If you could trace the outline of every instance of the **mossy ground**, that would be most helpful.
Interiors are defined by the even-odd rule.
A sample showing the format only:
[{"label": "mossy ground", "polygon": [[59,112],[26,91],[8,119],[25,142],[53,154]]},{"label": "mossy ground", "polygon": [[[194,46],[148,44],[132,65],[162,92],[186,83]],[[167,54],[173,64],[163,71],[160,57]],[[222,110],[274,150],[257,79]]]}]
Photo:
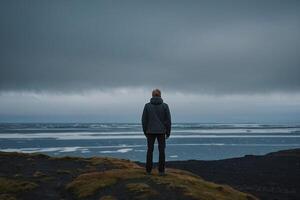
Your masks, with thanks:
[{"label": "mossy ground", "polygon": [[11,179],[2,177],[0,177],[0,200],[12,200],[16,199],[16,196],[19,196],[23,194],[21,193],[28,192],[34,189],[39,186],[36,183],[27,181]]},{"label": "mossy ground", "polygon": [[106,196],[104,196],[99,199],[101,200],[117,200],[114,196],[108,195]]},{"label": "mossy ground", "polygon": [[204,180],[200,177],[185,171],[166,168],[167,176],[158,176],[157,171],[150,175],[146,175],[144,168],[129,160],[104,157],[82,158],[74,157],[65,157],[55,158],[40,154],[4,153],[0,152],[0,177],[6,175],[0,179],[0,200],[14,200],[19,199],[26,200],[33,199],[54,200],[58,199],[71,200],[77,199],[96,200],[155,199],[159,200],[166,199],[174,199],[231,200],[247,200],[256,198],[246,194],[235,190],[228,186],[218,185]]},{"label": "mossy ground", "polygon": [[[153,199],[151,198],[160,199],[162,196],[164,200],[174,192],[178,194],[177,199],[200,199],[211,200],[215,199],[220,200],[243,200],[256,199],[255,197],[235,190],[228,186],[220,185],[205,181],[200,177],[188,172],[182,170],[168,169],[167,176],[159,176],[156,172],[151,175],[146,175],[143,168],[134,165],[134,168],[116,169],[100,172],[86,173],[79,176],[73,181],[67,185],[67,189],[73,193],[75,198],[80,199],[95,197],[101,197],[101,195],[113,195],[119,197],[125,194],[132,197],[132,199]],[[114,186],[119,190],[113,190]]]},{"label": "mossy ground", "polygon": [[126,184],[126,187],[130,194],[131,192],[135,198],[133,199],[143,199],[152,198],[152,196],[155,200],[155,197],[159,196],[159,192],[153,188],[148,184],[142,182],[139,182],[135,183],[130,183]]}]

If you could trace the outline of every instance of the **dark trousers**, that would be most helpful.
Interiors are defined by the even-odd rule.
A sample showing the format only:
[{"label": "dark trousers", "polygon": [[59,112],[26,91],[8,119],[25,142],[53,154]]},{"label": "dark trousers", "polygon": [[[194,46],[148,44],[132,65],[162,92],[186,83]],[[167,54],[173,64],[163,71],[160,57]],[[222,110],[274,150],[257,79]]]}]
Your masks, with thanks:
[{"label": "dark trousers", "polygon": [[165,134],[147,134],[147,147],[148,147],[147,151],[146,170],[147,172],[151,172],[153,164],[153,153],[155,140],[157,137],[158,145],[159,155],[159,159],[158,168],[159,172],[164,172],[165,168]]}]

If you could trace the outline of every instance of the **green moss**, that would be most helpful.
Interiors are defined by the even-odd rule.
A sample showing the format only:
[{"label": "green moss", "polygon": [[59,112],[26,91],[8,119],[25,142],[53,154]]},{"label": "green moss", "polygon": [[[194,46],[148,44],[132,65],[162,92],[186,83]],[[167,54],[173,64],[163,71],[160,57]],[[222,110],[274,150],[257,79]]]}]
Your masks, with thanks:
[{"label": "green moss", "polygon": [[13,152],[1,152],[0,150],[0,156],[5,157],[14,157],[25,158],[29,161],[33,161],[36,158],[43,158],[47,159],[51,157],[49,156],[44,154],[38,153],[29,153]]},{"label": "green moss", "polygon": [[145,183],[150,181],[152,186],[152,184],[156,185],[163,190],[180,192],[182,195],[192,199],[204,199],[208,200],[212,199],[225,200],[247,200],[251,199],[255,200],[256,198],[250,195],[238,191],[226,185],[220,185],[205,181],[200,177],[192,173],[186,171],[173,169],[167,169],[167,176],[160,176],[156,173],[150,176],[147,176],[144,169],[136,164],[127,160],[112,158],[94,157],[86,160],[90,167],[101,165],[107,166],[110,170],[102,172],[91,172],[82,174],[66,186],[68,190],[72,192],[74,196],[80,199],[96,195],[104,189],[108,187],[113,188],[116,183],[124,183],[128,193],[139,199],[147,198],[151,196],[159,195],[159,193]]},{"label": "green moss", "polygon": [[117,180],[113,177],[106,177],[102,178],[103,174],[101,173],[87,173],[89,174],[84,174],[77,177],[74,181],[67,185],[67,189],[71,191],[76,197],[80,199],[83,198],[94,195],[95,193],[103,188],[110,186],[116,183]]},{"label": "green moss", "polygon": [[0,194],[0,200],[16,200],[16,197],[14,195],[8,194]]},{"label": "green moss", "polygon": [[32,157],[35,158],[33,157],[39,158],[43,158],[48,159],[51,157],[49,156],[48,155],[36,152],[36,153],[27,154],[30,156],[28,157]]},{"label": "green moss", "polygon": [[2,177],[0,177],[0,193],[5,194],[5,193],[9,194],[10,193],[15,194],[31,190],[37,187],[38,186],[37,184],[33,182],[25,181],[10,179]]},{"label": "green moss", "polygon": [[117,200],[117,198],[114,198],[116,197],[109,195],[108,195],[101,197],[100,200]]},{"label": "green moss", "polygon": [[2,157],[6,157],[4,156],[9,157],[25,157],[26,158],[31,156],[31,154],[24,153],[14,152],[1,152],[0,150],[0,156]]},{"label": "green moss", "polygon": [[[79,199],[103,194],[107,194],[107,191],[112,191],[118,194],[133,196],[138,199],[147,199],[147,198],[160,195],[155,189],[180,194],[188,199],[200,199],[211,200],[215,199],[222,200],[257,200],[254,196],[240,192],[228,186],[215,184],[204,180],[200,177],[184,170],[167,169],[167,176],[160,176],[156,173],[150,176],[145,175],[145,169],[128,160],[104,157],[82,158],[72,157],[50,158],[47,156],[39,154],[6,153],[0,152],[0,156],[20,157],[24,157],[31,162],[36,158],[46,158],[50,160],[61,160],[73,162],[83,162],[86,166],[81,169],[76,169],[76,173],[82,170],[83,174],[74,179],[71,183],[67,184],[66,188],[73,193],[75,197]],[[15,200],[22,192],[26,192],[34,189],[38,186],[36,183],[22,180],[21,175],[16,174],[16,179],[0,177],[0,200]],[[34,175],[39,181],[50,181],[56,179],[37,171]],[[66,170],[57,170],[58,174],[70,174],[73,172]],[[110,195],[101,197],[101,200],[114,199],[116,198]],[[94,172],[100,169],[111,169],[103,172]],[[85,173],[87,169],[95,171],[93,172]],[[112,188],[102,193],[103,189],[108,188]],[[168,197],[168,193],[164,193],[164,198]],[[113,190],[121,188],[123,191]],[[145,183],[151,183],[151,186],[147,184]],[[116,183],[118,183],[115,188]]]},{"label": "green moss", "polygon": [[134,195],[134,199],[150,199],[154,197],[152,196],[156,196],[160,194],[154,189],[152,188],[147,184],[143,183],[130,183],[126,185],[127,190]]},{"label": "green moss", "polygon": [[90,164],[95,166],[96,165],[104,165],[108,166],[112,168],[122,169],[127,168],[125,169],[140,168],[138,165],[128,160],[122,159],[113,158],[109,157],[94,157],[90,159],[89,160]]},{"label": "green moss", "polygon": [[73,161],[75,162],[84,161],[87,159],[80,157],[65,156],[61,156],[63,157],[50,157],[49,160],[64,161]]},{"label": "green moss", "polygon": [[224,185],[221,186],[217,184],[210,182],[205,181],[201,178],[191,173],[186,172],[181,170],[169,169],[167,175],[162,177],[160,176],[151,176],[151,178],[155,183],[166,185],[167,188],[173,190],[180,190],[184,196],[195,199],[202,199],[211,200],[215,199],[222,200],[246,200],[250,197],[256,200],[256,198],[247,194],[238,191],[228,186]]},{"label": "green moss", "polygon": [[114,169],[103,172],[95,172],[82,174],[69,184],[67,185],[67,189],[74,193],[77,198],[83,198],[94,195],[96,192],[106,187],[112,186],[116,183],[121,180],[135,179],[144,177],[144,172],[140,169],[130,169],[132,170],[124,169]]},{"label": "green moss", "polygon": [[228,186],[222,185],[222,186],[209,182],[203,180],[202,178],[191,173],[180,170],[170,169],[169,168],[166,176],[160,176],[156,173],[150,176],[145,176],[144,169],[139,168],[135,169],[115,169],[103,172],[88,173],[81,175],[68,185],[67,188],[73,192],[77,198],[84,198],[95,195],[98,192],[107,187],[113,187],[118,182],[134,180],[139,180],[139,183],[130,183],[125,186],[130,193],[134,193],[136,198],[142,199],[152,195],[153,196],[158,195],[158,193],[144,182],[151,181],[155,184],[160,185],[159,187],[164,188],[170,191],[178,191],[188,198],[197,199],[204,199],[208,200],[212,199],[225,200],[249,200],[249,198],[257,199],[256,198],[244,193],[235,190]]}]

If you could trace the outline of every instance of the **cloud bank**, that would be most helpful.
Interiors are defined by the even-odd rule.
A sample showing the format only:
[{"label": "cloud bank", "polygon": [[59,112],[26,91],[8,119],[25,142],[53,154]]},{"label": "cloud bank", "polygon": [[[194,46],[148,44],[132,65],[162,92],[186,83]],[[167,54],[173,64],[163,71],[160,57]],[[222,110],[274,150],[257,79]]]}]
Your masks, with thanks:
[{"label": "cloud bank", "polygon": [[285,1],[267,0],[264,1],[124,1],[0,1],[0,91],[33,91],[72,92],[123,87],[160,87],[166,90],[193,93],[238,94],[248,94],[282,92],[294,93],[300,91],[300,1]]},{"label": "cloud bank", "polygon": [[[75,93],[71,94],[56,94],[28,92],[8,92],[0,94],[0,122],[102,122],[140,122],[144,104],[148,102],[150,97],[150,92],[143,89],[128,89],[121,88],[110,91],[93,91],[82,94]],[[217,122],[226,123],[230,122],[251,123],[299,122],[300,110],[300,94],[281,94],[237,95],[219,95],[187,94],[178,92],[172,93],[162,93],[164,101],[167,102],[171,110],[173,122]]]}]

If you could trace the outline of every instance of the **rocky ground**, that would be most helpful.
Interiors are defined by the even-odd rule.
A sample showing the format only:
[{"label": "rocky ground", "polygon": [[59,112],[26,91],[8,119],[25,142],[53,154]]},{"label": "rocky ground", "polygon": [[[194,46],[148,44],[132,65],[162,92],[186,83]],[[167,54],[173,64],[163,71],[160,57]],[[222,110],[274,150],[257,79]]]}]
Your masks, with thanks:
[{"label": "rocky ground", "polygon": [[175,199],[228,200],[256,200],[254,196],[244,193],[225,185],[221,185],[206,181],[199,176],[183,170],[167,168],[167,176],[160,176],[156,173],[150,175],[146,175],[142,166],[128,160],[100,157],[87,158],[73,157],[60,157],[62,158],[51,157],[41,154],[4,153],[0,151],[0,200],[30,200],[34,199],[49,200],[68,200],[85,199],[89,200],[136,199]]},{"label": "rocky ground", "polygon": [[182,161],[176,161],[168,162],[167,165],[169,167],[186,170],[198,175],[202,177],[206,180],[221,184],[226,184],[231,186],[236,189],[252,194],[263,200],[300,200],[300,149],[291,149],[293,150],[288,150],[271,153],[263,156],[257,156],[249,155],[244,157],[212,161],[200,161],[196,160]]}]

